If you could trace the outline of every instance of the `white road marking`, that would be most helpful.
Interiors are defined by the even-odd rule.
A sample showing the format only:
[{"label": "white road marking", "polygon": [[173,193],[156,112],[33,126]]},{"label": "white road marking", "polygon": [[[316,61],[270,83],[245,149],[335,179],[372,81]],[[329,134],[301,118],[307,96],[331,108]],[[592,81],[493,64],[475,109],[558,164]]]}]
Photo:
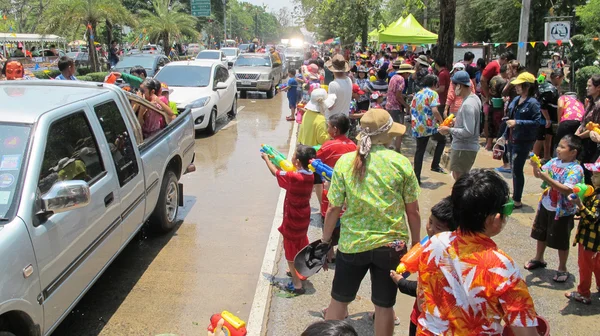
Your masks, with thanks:
[{"label": "white road marking", "polygon": [[238,114],[246,107],[244,106],[238,106],[237,111]]},{"label": "white road marking", "polygon": [[[234,125],[237,125],[238,121],[237,119],[229,121],[223,128],[219,129],[222,130],[226,130]],[[236,114],[239,114],[245,107],[246,106],[238,106]]]},{"label": "white road marking", "polygon": [[[255,294],[247,324],[248,336],[259,336],[263,334],[263,330],[265,315],[271,291],[271,284],[269,279],[265,275],[273,274],[280,240],[280,234],[277,229],[281,224],[283,217],[283,204],[285,196],[285,190],[281,189],[275,213],[269,238],[267,243],[262,265],[258,278]],[[288,160],[292,157],[296,147],[297,139],[298,123],[294,123],[288,154]]]}]

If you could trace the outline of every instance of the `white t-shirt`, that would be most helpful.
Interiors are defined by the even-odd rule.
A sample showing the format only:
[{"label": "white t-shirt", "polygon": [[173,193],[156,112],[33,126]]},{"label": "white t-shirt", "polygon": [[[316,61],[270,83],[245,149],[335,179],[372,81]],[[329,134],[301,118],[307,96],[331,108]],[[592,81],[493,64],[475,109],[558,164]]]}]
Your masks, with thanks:
[{"label": "white t-shirt", "polygon": [[330,116],[340,113],[349,116],[350,106],[352,99],[352,82],[350,78],[346,77],[345,79],[336,79],[329,84],[328,91],[329,94],[336,94],[336,99],[334,104],[325,114],[325,118],[329,119]]}]

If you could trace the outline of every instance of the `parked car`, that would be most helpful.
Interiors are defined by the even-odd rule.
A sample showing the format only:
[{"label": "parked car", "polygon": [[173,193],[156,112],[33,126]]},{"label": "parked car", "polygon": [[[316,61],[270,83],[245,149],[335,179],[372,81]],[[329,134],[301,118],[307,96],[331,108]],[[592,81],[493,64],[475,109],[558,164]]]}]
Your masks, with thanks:
[{"label": "parked car", "polygon": [[74,60],[75,64],[77,67],[82,66],[86,67],[89,66],[89,54],[86,52],[70,52],[66,54],[67,56]]},{"label": "parked car", "polygon": [[50,50],[52,49],[43,49],[41,50],[40,51],[40,55],[46,57],[54,57],[58,56],[59,57],[66,56],[66,54],[63,50],[59,49],[55,49],[58,53],[58,55],[56,55]]},{"label": "parked car", "polygon": [[276,86],[281,82],[282,76],[282,66],[275,66],[271,54],[246,53],[239,56],[234,64],[233,71],[237,81],[237,88],[240,92],[240,98],[246,98],[247,91],[261,91],[266,92],[268,98],[273,98],[276,92]]},{"label": "parked car", "polygon": [[233,65],[235,62],[240,53],[240,50],[237,48],[232,48],[234,47],[230,48],[221,48],[220,50],[225,54],[228,64],[229,67],[233,66]]},{"label": "parked car", "polygon": [[286,61],[288,65],[289,68],[294,69],[298,69],[302,66],[304,59],[304,49],[302,48],[294,47],[290,47],[285,50],[286,57]]},{"label": "parked car", "polygon": [[250,44],[240,44],[238,47],[240,51],[240,53],[244,53],[248,51]]},{"label": "parked car", "polygon": [[222,50],[202,50],[204,51],[199,52],[197,56],[196,55],[196,60],[208,60],[217,61],[219,62],[226,67],[228,67],[228,64],[226,56]]},{"label": "parked car", "polygon": [[199,44],[195,43],[192,43],[188,44],[186,52],[187,55],[197,55],[200,51],[204,50],[204,47]]},{"label": "parked car", "polygon": [[210,134],[216,133],[216,121],[224,116],[235,117],[237,110],[237,91],[235,79],[230,75],[229,70],[218,61],[210,60],[200,60],[192,62],[184,61],[171,62],[160,71],[154,78],[167,84],[173,91],[170,95],[170,100],[177,104],[178,110],[183,111],[191,108],[195,130],[205,130]]},{"label": "parked car", "polygon": [[144,46],[141,48],[142,53],[157,54],[164,54],[163,49],[161,46],[154,44],[148,44]]},{"label": "parked car", "polygon": [[147,221],[154,230],[167,233],[175,227],[183,189],[178,179],[189,170],[194,154],[194,130],[190,111],[185,111],[152,137],[144,138],[129,100],[143,100],[109,84],[42,80],[38,81],[0,81],[0,97],[4,103],[0,106],[1,167],[0,218],[0,335],[50,335]]},{"label": "parked car", "polygon": [[152,77],[163,67],[171,61],[164,55],[160,54],[134,54],[123,57],[123,59],[118,62],[114,68],[113,71],[129,73],[130,69],[135,66],[141,66],[145,68],[147,73],[147,77]]}]

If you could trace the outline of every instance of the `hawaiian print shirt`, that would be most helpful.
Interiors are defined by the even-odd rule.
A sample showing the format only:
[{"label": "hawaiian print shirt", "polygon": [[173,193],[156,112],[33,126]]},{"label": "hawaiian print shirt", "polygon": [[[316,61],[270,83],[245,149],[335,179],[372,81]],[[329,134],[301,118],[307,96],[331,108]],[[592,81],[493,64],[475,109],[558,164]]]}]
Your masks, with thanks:
[{"label": "hawaiian print shirt", "polygon": [[[562,162],[559,158],[554,158],[547,162],[541,169],[546,172],[556,181],[570,188],[583,181],[584,177],[583,169],[578,161],[570,162]],[[549,187],[544,190],[541,201],[541,205],[545,207],[549,211],[555,211],[555,218],[573,215],[577,212],[577,207],[564,195],[554,188]]]},{"label": "hawaiian print shirt", "polygon": [[412,133],[414,137],[423,137],[430,136],[436,133],[438,126],[434,116],[432,108],[440,105],[438,93],[428,88],[424,88],[414,95],[411,105],[412,129]]},{"label": "hawaiian print shirt", "polygon": [[577,98],[569,96],[560,96],[558,104],[560,107],[562,104],[563,113],[560,122],[568,120],[573,120],[582,121],[585,113],[585,109],[583,104]]},{"label": "hawaiian print shirt", "polygon": [[454,232],[444,232],[432,237],[427,244],[418,262],[418,297],[422,308],[418,321],[418,335],[501,335],[503,330],[502,321],[511,326],[520,327],[537,327],[537,316],[532,299],[520,271],[520,267],[506,254],[498,248],[492,239],[480,233],[466,234],[458,230]]},{"label": "hawaiian print shirt", "polygon": [[364,180],[359,181],[353,172],[353,164],[356,152],[344,154],[336,163],[328,195],[330,206],[342,207],[346,203],[346,211],[341,219],[341,229],[338,249],[344,253],[359,253],[375,249],[384,246],[397,240],[408,240],[407,220],[405,214],[405,205],[417,201],[420,191],[419,185],[410,162],[406,157],[381,145],[373,145],[367,159],[367,166]]}]

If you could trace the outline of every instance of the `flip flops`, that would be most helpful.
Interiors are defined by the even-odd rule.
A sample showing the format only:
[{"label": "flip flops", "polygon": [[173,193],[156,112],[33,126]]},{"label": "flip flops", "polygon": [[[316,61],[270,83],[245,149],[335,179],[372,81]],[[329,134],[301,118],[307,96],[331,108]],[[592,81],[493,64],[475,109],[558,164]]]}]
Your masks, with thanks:
[{"label": "flip flops", "polygon": [[555,276],[552,280],[559,283],[563,283],[567,281],[569,277],[569,272],[567,272],[557,271]]},{"label": "flip flops", "polygon": [[[394,319],[394,324],[395,326],[399,326],[401,323],[399,317],[395,316]],[[375,312],[369,312],[368,315],[369,317],[372,321],[374,324],[375,318]]]},{"label": "flip flops", "polygon": [[534,270],[539,268],[543,268],[547,267],[547,263],[546,262],[542,262],[538,260],[533,259],[531,260],[523,267],[527,270]]},{"label": "flip flops", "polygon": [[565,293],[565,297],[569,299],[572,299],[578,302],[585,304],[591,304],[591,298],[582,296],[581,294],[576,291],[574,291],[569,293],[570,292]]}]

